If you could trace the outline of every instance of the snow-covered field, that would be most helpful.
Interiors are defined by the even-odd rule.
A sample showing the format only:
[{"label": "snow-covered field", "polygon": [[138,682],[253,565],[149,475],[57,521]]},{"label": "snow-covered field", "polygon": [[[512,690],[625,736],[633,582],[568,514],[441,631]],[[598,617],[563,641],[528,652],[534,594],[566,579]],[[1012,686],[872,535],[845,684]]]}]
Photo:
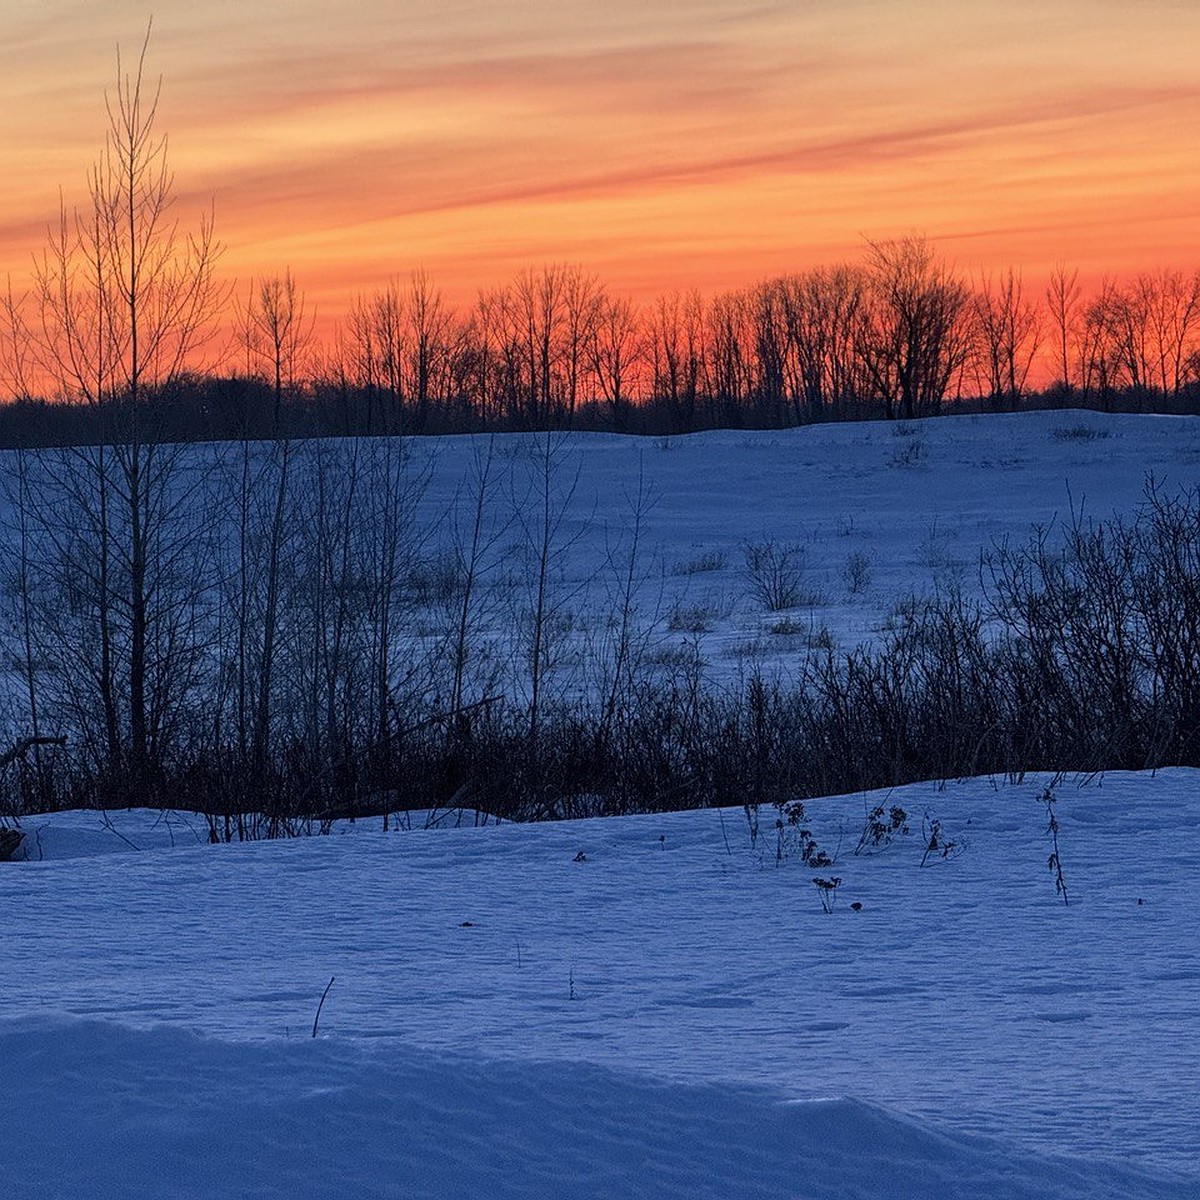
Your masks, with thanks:
[{"label": "snow-covered field", "polygon": [[[875,856],[854,856],[866,797],[811,802],[812,829],[842,881],[831,914],[795,858],[775,866],[775,832],[767,818],[755,852],[740,809],[547,825],[389,832],[365,822],[325,839],[210,847],[144,812],[114,814],[114,835],[91,813],[30,820],[47,860],[11,866],[0,876],[4,1010],[0,1114],[8,1196],[53,1196],[1195,1196],[1200,1188],[1200,868],[1191,842],[1199,773],[1174,771],[1059,785],[1061,847],[1071,906],[1055,897],[1037,780],[912,786],[889,795],[911,815],[913,832]],[[922,870],[919,822],[928,812],[965,850]],[[316,1042],[310,1037],[319,996],[333,975]]]},{"label": "snow-covered field", "polygon": [[[668,644],[696,646],[712,679],[734,678],[749,664],[786,663],[820,636],[846,648],[874,638],[896,618],[897,605],[910,595],[954,587],[978,591],[980,554],[1007,538],[1024,544],[1035,525],[1056,528],[1075,514],[1100,519],[1135,509],[1151,476],[1167,494],[1200,484],[1200,420],[1062,411],[944,418],[916,422],[839,424],[769,432],[720,431],[667,439],[584,433],[553,443],[554,496],[563,509],[556,539],[557,611],[569,618],[577,644],[610,616],[628,565],[630,520],[639,494],[645,499],[635,573],[637,617],[656,626]],[[520,574],[531,547],[508,515],[513,500],[528,495],[540,445],[522,434],[496,437],[493,476],[495,548],[484,557],[483,578],[495,586]],[[488,438],[464,437],[413,442],[417,464],[431,470],[421,517],[437,530],[430,545],[451,538],[456,510],[466,526],[472,456],[485,450]],[[745,547],[766,542],[795,551],[804,603],[784,618],[756,601],[747,579]],[[512,613],[501,604],[492,611],[502,638]]]},{"label": "snow-covered field", "polygon": [[[830,913],[794,851],[778,866],[772,809],[753,848],[741,809],[568,823],[382,831],[374,821],[299,841],[209,847],[195,818],[138,812],[61,814],[25,820],[27,861],[0,866],[0,1196],[9,1197],[761,1197],[1197,1197],[1200,1192],[1200,861],[1194,846],[1200,771],[1061,780],[1055,789],[1069,908],[1055,895],[1040,778],[968,781],[808,802],[812,833],[836,863],[816,874],[841,879]],[[718,662],[765,619],[742,595],[740,545],[762,535],[804,543],[807,574],[826,600],[814,613],[842,641],[869,633],[900,595],[944,571],[969,582],[980,547],[1083,502],[1096,516],[1133,507],[1149,472],[1173,487],[1197,481],[1200,423],[1062,413],[928,422],[899,435],[886,426],[851,426],[776,434],[710,434],[660,445],[608,437],[584,439],[574,504],[588,530],[576,553],[598,563],[641,471],[658,498],[645,529],[667,605],[704,589],[725,597],[704,642]],[[877,800],[906,809],[911,832],[878,854],[854,855],[865,813]],[[427,503],[447,505],[466,458],[467,441],[442,444]],[[960,852],[922,868],[922,823],[932,818]],[[859,547],[871,562],[869,585],[850,597],[840,582],[846,556]],[[699,572],[670,569],[721,553],[726,564]],[[1053,436],[1086,424],[1107,437]]]}]

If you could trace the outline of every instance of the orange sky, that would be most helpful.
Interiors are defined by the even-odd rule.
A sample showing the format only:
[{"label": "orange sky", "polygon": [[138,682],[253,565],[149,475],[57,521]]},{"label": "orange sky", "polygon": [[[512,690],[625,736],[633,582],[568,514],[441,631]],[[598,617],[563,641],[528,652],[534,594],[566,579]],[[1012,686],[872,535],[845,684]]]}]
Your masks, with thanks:
[{"label": "orange sky", "polygon": [[1057,259],[1078,265],[1085,277],[1163,265],[1200,266],[1200,5],[1192,0],[801,0],[781,4],[708,0],[490,0],[159,0],[154,6],[117,0],[1,0],[0,95],[6,131],[0,180],[0,264],[20,285],[62,189],[75,199],[104,133],[103,91],[112,83],[117,42],[132,56],[153,8],[152,69],[165,77],[160,119],[169,136],[182,220],[214,201],[226,275],[242,280],[288,267],[327,320],[364,292],[420,266],[458,302],[530,264],[577,261],[639,299],[676,287],[726,288],[779,272],[856,255],[863,238],[925,231],[965,270],[1016,266],[1039,280]]}]

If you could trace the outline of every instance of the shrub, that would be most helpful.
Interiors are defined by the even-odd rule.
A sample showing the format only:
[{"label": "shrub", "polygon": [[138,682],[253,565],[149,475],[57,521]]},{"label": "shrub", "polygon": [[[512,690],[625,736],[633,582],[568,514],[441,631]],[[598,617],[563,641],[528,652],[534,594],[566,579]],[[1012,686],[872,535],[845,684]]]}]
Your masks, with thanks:
[{"label": "shrub", "polygon": [[717,572],[725,569],[729,558],[724,550],[708,550],[690,559],[676,563],[671,568],[671,574],[677,576],[690,576],[703,573]]},{"label": "shrub", "polygon": [[913,468],[921,466],[927,461],[927,448],[923,439],[914,436],[909,438],[889,455],[888,466],[903,468]]},{"label": "shrub", "polygon": [[773,635],[786,637],[795,636],[805,633],[809,627],[805,624],[785,615],[769,625],[769,632]]},{"label": "shrub", "polygon": [[711,629],[713,620],[717,614],[713,608],[703,603],[690,604],[678,602],[669,611],[667,624],[669,632],[681,632],[695,634],[707,633]]},{"label": "shrub", "polygon": [[[795,799],[786,801],[778,800],[771,805],[775,810],[774,827],[776,834],[774,862],[777,867],[797,857],[803,865],[815,869],[832,866],[834,861],[818,844],[807,823],[807,814],[802,800]],[[742,805],[746,817],[752,850],[756,850],[760,832],[760,805],[756,802],[749,802]]]},{"label": "shrub", "polygon": [[1052,431],[1052,437],[1057,441],[1064,442],[1069,441],[1086,442],[1110,438],[1110,431],[1086,424],[1080,423],[1075,425],[1055,427]]},{"label": "shrub", "polygon": [[950,838],[943,833],[940,821],[926,813],[923,819],[922,832],[924,843],[924,850],[920,866],[925,867],[939,861],[945,861],[958,855],[965,846],[960,840]]},{"label": "shrub", "polygon": [[417,562],[409,571],[405,583],[414,604],[420,607],[442,606],[452,602],[461,592],[463,585],[463,572],[457,556],[449,552],[445,552],[426,560]]},{"label": "shrub", "polygon": [[865,592],[870,583],[871,577],[871,567],[870,560],[867,555],[861,552],[852,552],[847,558],[843,566],[842,578],[848,594],[854,596]]},{"label": "shrub", "polygon": [[898,836],[906,836],[910,831],[907,822],[907,812],[896,804],[885,809],[885,805],[881,803],[870,809],[865,818],[860,838],[853,852],[855,856],[877,853],[885,849],[893,843]]},{"label": "shrub", "polygon": [[831,914],[837,890],[842,882],[840,877],[825,878],[821,877],[814,877],[812,881],[819,891],[823,911],[827,914]]},{"label": "shrub", "polygon": [[781,543],[774,540],[746,543],[743,548],[745,563],[745,575],[750,592],[755,601],[768,611],[776,612],[799,607],[803,601],[804,551],[799,545]]}]

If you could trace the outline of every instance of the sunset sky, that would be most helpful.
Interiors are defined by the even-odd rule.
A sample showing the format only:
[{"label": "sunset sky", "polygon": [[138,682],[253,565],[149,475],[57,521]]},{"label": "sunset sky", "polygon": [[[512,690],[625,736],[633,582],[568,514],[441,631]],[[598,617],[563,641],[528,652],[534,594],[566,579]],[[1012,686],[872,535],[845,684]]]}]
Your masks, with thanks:
[{"label": "sunset sky", "polygon": [[161,0],[152,6],[120,0],[1,0],[0,92],[5,132],[0,188],[0,264],[20,286],[59,198],[77,199],[104,132],[104,92],[113,82],[118,42],[132,58],[153,10],[150,68],[164,79],[159,121],[169,135],[182,221],[214,203],[226,274],[241,281],[289,267],[328,321],[360,292],[421,266],[459,303],[524,266],[577,261],[639,299],[676,287],[727,288],[767,275],[857,255],[862,239],[925,231],[967,272],[1013,265],[1040,279],[1057,259],[1078,265],[1085,278],[1163,265],[1200,266],[1200,5],[1191,0],[803,0],[782,4],[697,0],[414,2],[410,0]]}]

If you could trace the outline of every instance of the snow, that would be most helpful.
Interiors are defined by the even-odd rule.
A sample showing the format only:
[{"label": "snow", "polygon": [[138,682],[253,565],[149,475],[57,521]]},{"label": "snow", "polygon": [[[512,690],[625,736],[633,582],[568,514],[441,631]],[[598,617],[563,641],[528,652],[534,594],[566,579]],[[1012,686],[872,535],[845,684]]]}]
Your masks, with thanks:
[{"label": "snow", "polygon": [[[211,846],[197,817],[136,811],[50,814],[24,820],[26,861],[0,866],[0,1195],[15,1197],[637,1197],[1194,1197],[1200,1194],[1200,868],[1193,837],[1200,771],[1177,769],[1058,781],[1055,792],[1069,908],[1055,894],[1041,793],[1050,778],[956,780],[807,802],[811,830],[842,881],[829,914],[794,852],[777,865],[773,809],[764,810],[756,847],[740,808],[545,825],[389,830],[369,820],[299,841]],[[788,639],[767,637],[740,579],[740,544],[761,536],[801,540],[821,604],[811,615],[843,641],[871,636],[899,596],[939,573],[970,588],[979,549],[1082,504],[1095,516],[1132,508],[1150,471],[1172,487],[1196,485],[1200,426],[1187,420],[1056,413],[921,423],[898,435],[888,426],[848,426],[767,434],[711,434],[659,443],[603,436],[572,439],[579,530],[570,570],[593,581],[642,471],[657,496],[645,538],[661,569],[642,586],[645,609],[698,596],[720,613],[700,642],[718,674],[746,645],[785,663]],[[477,439],[448,439],[419,449],[435,458],[427,511],[448,507]],[[854,855],[865,813],[876,801],[905,808],[912,832],[878,854]],[[961,852],[922,869],[922,819],[938,818]],[[850,598],[838,582],[846,553],[861,548],[872,560],[868,591]],[[724,553],[725,565],[689,575],[673,565]],[[1108,436],[1061,439],[1053,431],[1087,423]],[[895,450],[916,438],[925,448],[912,464]],[[317,1001],[333,976],[314,1040]]]},{"label": "snow", "polygon": [[942,1198],[971,1196],[1103,1198],[1120,1196],[1185,1197],[1187,1184],[1147,1173],[1011,1154],[990,1140],[943,1135],[859,1101],[785,1102],[772,1093],[728,1086],[663,1084],[626,1072],[589,1065],[484,1062],[428,1054],[402,1045],[382,1051],[325,1039],[242,1046],[168,1029],[137,1031],[93,1023],[36,1022],[0,1028],[0,1057],[14,1082],[0,1100],[6,1146],[5,1194],[13,1200],[74,1196],[108,1199],[248,1197],[439,1200],[448,1197],[540,1198],[617,1197],[693,1200],[760,1200],[788,1196],[830,1200],[867,1196]]},{"label": "snow", "polygon": [[[980,553],[1007,538],[1023,544],[1035,525],[1058,527],[1074,512],[1100,519],[1136,508],[1151,475],[1168,493],[1200,483],[1200,422],[1184,417],[1112,415],[1066,410],[950,417],[898,423],[845,423],[769,432],[719,431],[662,439],[586,433],[551,439],[555,493],[566,504],[555,568],[561,573],[556,604],[571,618],[578,640],[587,641],[595,615],[609,608],[623,576],[630,544],[628,528],[639,489],[645,500],[636,576],[638,618],[656,624],[669,645],[695,644],[713,680],[737,678],[748,664],[787,663],[825,630],[837,645],[848,647],[876,638],[907,595],[952,587],[978,591]],[[494,546],[482,566],[498,597],[496,631],[502,639],[510,634],[512,592],[504,587],[530,550],[508,516],[512,501],[526,495],[544,445],[521,434],[494,438]],[[420,515],[448,541],[475,454],[486,452],[488,437],[416,440],[413,474],[430,471]],[[745,577],[744,546],[765,541],[798,548],[803,564],[803,589],[812,599],[783,623],[752,600]],[[849,560],[857,554],[867,563],[866,585],[852,595],[846,579]],[[669,628],[673,612],[696,616],[698,631]]]},{"label": "snow", "polygon": [[[1060,904],[1048,869],[1041,778],[914,785],[886,795],[918,821],[928,811],[965,850],[923,869],[919,831],[868,857],[851,854],[872,796],[811,801],[812,830],[843,880],[830,915],[795,857],[777,866],[770,817],[753,852],[742,810],[704,811],[563,824],[382,832],[378,821],[342,827],[329,837],[228,846],[188,845],[175,818],[175,849],[165,846],[159,813],[112,813],[114,854],[17,863],[0,875],[6,1013],[21,1019],[4,1027],[4,1141],[12,1179],[48,1167],[64,1127],[96,1139],[96,1155],[64,1147],[80,1176],[19,1195],[552,1195],[832,1196],[1197,1195],[1200,1157],[1200,924],[1195,905],[1200,868],[1187,840],[1200,773],[1178,770],[1059,784],[1057,805],[1071,906]],[[56,814],[26,822],[48,853],[71,853],[97,814]],[[334,975],[315,1044],[310,1035],[318,998]],[[899,1171],[908,1190],[878,1190]]]}]

